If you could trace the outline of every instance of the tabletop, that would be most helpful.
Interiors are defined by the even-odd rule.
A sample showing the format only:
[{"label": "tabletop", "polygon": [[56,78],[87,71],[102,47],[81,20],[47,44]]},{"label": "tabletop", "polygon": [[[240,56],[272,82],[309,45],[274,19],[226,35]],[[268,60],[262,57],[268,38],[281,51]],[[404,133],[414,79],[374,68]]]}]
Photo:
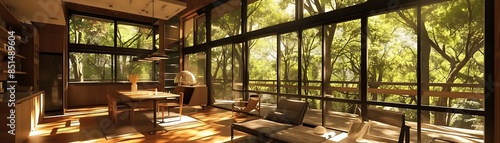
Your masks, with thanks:
[{"label": "tabletop", "polygon": [[173,98],[180,97],[180,95],[171,93],[159,92],[155,95],[155,91],[140,90],[136,91],[124,90],[118,90],[120,91],[116,91],[121,95],[123,95],[131,99],[132,100],[153,100],[158,99]]}]

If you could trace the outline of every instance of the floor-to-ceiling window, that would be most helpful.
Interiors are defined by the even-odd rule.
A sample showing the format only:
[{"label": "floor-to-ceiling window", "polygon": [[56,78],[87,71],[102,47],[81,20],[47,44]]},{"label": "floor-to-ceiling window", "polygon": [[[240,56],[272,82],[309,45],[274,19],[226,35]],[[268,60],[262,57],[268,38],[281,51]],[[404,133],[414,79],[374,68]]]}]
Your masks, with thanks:
[{"label": "floor-to-ceiling window", "polygon": [[[262,94],[261,102],[264,109],[272,110],[279,99],[290,99],[305,100],[311,104],[303,122],[312,125],[323,125],[330,128],[348,130],[348,123],[367,114],[364,107],[384,109],[404,113],[406,122],[411,128],[411,139],[415,141],[427,142],[433,138],[441,138],[464,142],[481,142],[484,138],[485,122],[485,54],[485,37],[484,0],[460,0],[422,4],[411,2],[404,5],[394,5],[390,3],[380,6],[373,1],[360,0],[334,1],[316,1],[304,0],[288,1],[258,0],[247,1],[247,5],[240,5],[233,1],[211,9],[212,39],[207,42],[209,47],[193,47],[211,49],[211,69],[213,89],[219,88],[222,82],[227,83],[223,77],[219,59],[231,60],[232,65],[224,68],[232,68],[232,92],[227,91],[211,95],[216,98],[233,100],[241,98],[241,93]],[[227,19],[229,28],[222,29],[216,25]],[[222,52],[225,46],[232,46],[232,54],[226,54]],[[214,16],[214,10],[223,13]],[[235,34],[229,34],[225,30],[231,30]],[[234,91],[240,93],[235,97]],[[242,42],[246,44],[232,44]],[[386,132],[389,136],[393,132]]]}]

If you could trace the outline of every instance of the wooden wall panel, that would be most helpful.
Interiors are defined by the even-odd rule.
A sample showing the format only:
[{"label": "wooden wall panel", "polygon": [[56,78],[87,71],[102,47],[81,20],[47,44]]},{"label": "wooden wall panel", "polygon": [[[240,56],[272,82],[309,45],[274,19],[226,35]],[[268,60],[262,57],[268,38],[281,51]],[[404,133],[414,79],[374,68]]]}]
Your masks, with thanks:
[{"label": "wooden wall panel", "polygon": [[43,102],[44,100],[42,95],[45,93],[41,92],[35,94],[29,98],[25,100],[18,102],[16,102],[16,135],[15,139],[16,139],[15,143],[22,143],[28,138],[31,131],[35,129],[37,124],[42,120],[44,115],[43,110]]},{"label": "wooden wall panel", "polygon": [[67,36],[65,30],[66,32],[66,27],[57,25],[45,24],[35,23],[37,24],[35,24],[38,30],[40,41],[39,39],[39,43],[40,49],[39,47],[40,52],[57,53],[63,53],[64,43],[66,43]]},{"label": "wooden wall panel", "polygon": [[[113,94],[117,90],[130,90],[130,83],[72,83],[68,85],[68,93],[67,104],[68,108],[74,108],[86,106],[91,106],[106,105],[107,101],[106,94]],[[139,90],[144,89],[149,89],[156,88],[159,84],[156,82],[150,82],[146,83],[138,83]]]},{"label": "wooden wall panel", "polygon": [[495,87],[495,108],[495,133],[496,133],[494,141],[498,143],[500,142],[500,135],[499,137],[500,131],[500,81],[500,32],[500,2],[495,0],[494,17],[495,17],[494,22],[495,27],[494,30],[494,36],[495,42],[494,46],[495,52],[495,77],[494,75],[495,81],[494,79]]}]

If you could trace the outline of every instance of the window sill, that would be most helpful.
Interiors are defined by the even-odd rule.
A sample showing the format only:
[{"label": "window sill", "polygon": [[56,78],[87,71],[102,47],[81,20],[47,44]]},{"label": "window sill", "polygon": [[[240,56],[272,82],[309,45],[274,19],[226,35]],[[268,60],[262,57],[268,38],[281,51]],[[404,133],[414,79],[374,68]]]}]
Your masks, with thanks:
[{"label": "window sill", "polygon": [[[132,82],[126,81],[118,81],[114,82],[110,81],[85,81],[83,82],[68,82],[68,84],[129,84]],[[160,83],[157,81],[138,81],[139,85],[141,83]]]}]

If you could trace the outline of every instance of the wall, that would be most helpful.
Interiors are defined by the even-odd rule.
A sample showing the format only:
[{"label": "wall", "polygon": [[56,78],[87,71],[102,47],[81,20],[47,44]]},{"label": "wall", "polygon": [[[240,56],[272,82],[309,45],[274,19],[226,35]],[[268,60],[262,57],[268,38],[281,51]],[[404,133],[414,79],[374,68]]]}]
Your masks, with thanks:
[{"label": "wall", "polygon": [[[500,84],[500,66],[495,66],[495,70],[494,68],[495,74],[494,78],[495,88],[495,110],[495,124],[494,122],[495,128],[495,133],[496,133],[494,142],[499,143],[500,141],[500,136],[498,135],[500,132],[500,86],[497,84]],[[500,63],[500,2],[495,0],[494,13],[494,17],[495,17],[494,22],[495,28],[494,33],[494,43],[495,55],[495,65],[499,65]]]},{"label": "wall", "polygon": [[[107,101],[106,94],[114,94],[115,91],[120,90],[130,90],[131,84],[129,83],[70,83],[68,87],[68,95],[67,102],[68,108],[75,108],[79,107],[90,106],[107,105]],[[145,89],[152,89],[158,86],[158,82],[142,82],[138,83],[138,90]]]},{"label": "wall", "polygon": [[39,34],[39,43],[40,49],[39,47],[39,52],[54,53],[63,53],[64,45],[66,42],[66,27],[64,26],[55,25],[47,24],[35,23],[36,28],[37,27]]}]

